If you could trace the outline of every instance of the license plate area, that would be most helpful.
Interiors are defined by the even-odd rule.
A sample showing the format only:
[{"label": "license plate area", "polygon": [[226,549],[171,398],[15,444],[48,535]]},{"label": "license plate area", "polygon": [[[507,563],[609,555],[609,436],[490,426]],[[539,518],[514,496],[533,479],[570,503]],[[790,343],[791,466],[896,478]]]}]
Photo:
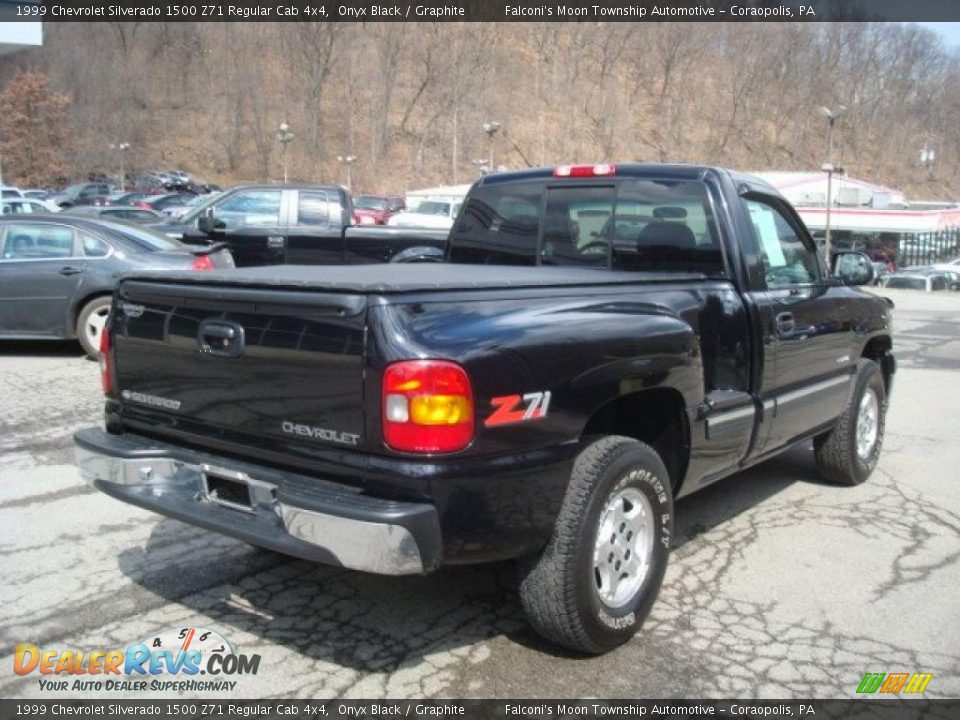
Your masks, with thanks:
[{"label": "license plate area", "polygon": [[251,486],[248,478],[245,474],[211,467],[205,464],[202,469],[205,496],[208,501],[233,509],[255,514],[251,496]]}]

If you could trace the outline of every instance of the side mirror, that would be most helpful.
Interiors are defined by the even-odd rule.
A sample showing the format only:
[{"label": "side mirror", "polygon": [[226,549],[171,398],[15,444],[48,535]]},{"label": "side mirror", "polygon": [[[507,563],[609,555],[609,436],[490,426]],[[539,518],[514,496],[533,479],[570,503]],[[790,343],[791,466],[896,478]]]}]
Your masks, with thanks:
[{"label": "side mirror", "polygon": [[213,235],[224,230],[225,224],[221,221],[217,221],[214,215],[214,209],[211,207],[205,210],[197,219],[197,226],[199,231],[209,235]]},{"label": "side mirror", "polygon": [[835,257],[833,267],[833,273],[844,285],[857,286],[872,284],[876,278],[876,272],[871,260],[868,256],[860,252],[840,252]]}]

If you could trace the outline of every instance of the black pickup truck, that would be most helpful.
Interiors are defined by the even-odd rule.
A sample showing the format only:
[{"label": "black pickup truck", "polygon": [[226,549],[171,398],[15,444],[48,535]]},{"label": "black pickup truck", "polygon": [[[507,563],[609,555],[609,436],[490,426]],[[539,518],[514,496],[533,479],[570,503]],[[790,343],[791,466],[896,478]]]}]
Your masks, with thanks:
[{"label": "black pickup truck", "polygon": [[583,652],[603,652],[627,640],[640,627],[659,591],[670,549],[675,499],[798,444],[812,439],[821,477],[840,486],[864,482],[877,463],[895,362],[891,350],[891,304],[852,285],[870,282],[873,268],[863,255],[842,255],[832,278],[796,212],[772,187],[752,177],[710,167],[635,164],[578,166],[489,175],[473,186],[451,235],[446,264],[352,268],[283,267],[172,276],[140,274],[120,283],[102,352],[106,427],[81,429],[75,436],[81,473],[93,486],[122,501],[294,556],[381,574],[427,573],[445,564],[519,559],[521,599],[533,625],[549,639]]},{"label": "black pickup truck", "polygon": [[241,185],[221,195],[214,196],[176,219],[151,226],[156,230],[191,245],[226,243],[238,267],[284,264],[356,264],[434,260],[441,256],[449,233],[441,231],[351,225],[353,214],[352,198],[344,187],[324,185]]}]

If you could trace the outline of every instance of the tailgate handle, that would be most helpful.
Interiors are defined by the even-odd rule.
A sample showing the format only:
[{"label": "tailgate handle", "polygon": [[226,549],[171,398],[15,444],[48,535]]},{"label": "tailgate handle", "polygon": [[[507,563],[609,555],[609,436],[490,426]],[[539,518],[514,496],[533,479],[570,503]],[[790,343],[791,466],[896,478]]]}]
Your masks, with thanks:
[{"label": "tailgate handle", "polygon": [[199,333],[199,344],[201,353],[225,357],[238,357],[243,354],[244,344],[244,328],[239,324],[234,322],[216,319],[218,320],[205,320],[200,324]]}]

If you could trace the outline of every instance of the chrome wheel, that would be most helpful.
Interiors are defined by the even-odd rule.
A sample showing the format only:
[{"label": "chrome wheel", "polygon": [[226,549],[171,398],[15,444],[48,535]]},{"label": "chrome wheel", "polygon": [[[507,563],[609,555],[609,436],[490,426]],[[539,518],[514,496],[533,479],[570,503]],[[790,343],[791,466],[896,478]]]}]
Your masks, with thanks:
[{"label": "chrome wheel", "polygon": [[97,309],[88,315],[83,329],[91,347],[99,349],[101,336],[106,323],[110,308],[108,304],[107,306]]},{"label": "chrome wheel", "polygon": [[654,531],[653,509],[645,494],[632,486],[621,490],[611,496],[601,514],[595,543],[594,562],[594,573],[596,588],[600,598],[608,607],[615,608],[622,607],[633,598],[643,583],[650,568],[653,551]]},{"label": "chrome wheel", "polygon": [[864,461],[869,460],[873,453],[878,439],[879,431],[879,403],[873,390],[867,388],[861,400],[858,410],[856,425],[856,447],[859,458]]}]

